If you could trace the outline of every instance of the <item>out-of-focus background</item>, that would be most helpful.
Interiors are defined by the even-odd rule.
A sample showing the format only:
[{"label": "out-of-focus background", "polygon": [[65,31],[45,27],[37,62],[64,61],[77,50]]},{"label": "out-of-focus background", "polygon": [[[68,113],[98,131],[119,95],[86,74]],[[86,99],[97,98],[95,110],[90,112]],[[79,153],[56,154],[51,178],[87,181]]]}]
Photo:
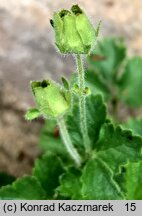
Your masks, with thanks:
[{"label": "out-of-focus background", "polygon": [[60,74],[70,77],[71,72],[75,69],[73,57],[69,56],[64,57],[59,54],[54,46],[54,40],[52,27],[50,25],[49,20],[52,16],[53,12],[64,8],[69,9],[74,4],[78,4],[83,7],[90,17],[94,25],[97,25],[98,21],[102,19],[102,26],[100,34],[100,39],[107,35],[112,36],[112,35],[123,36],[126,42],[128,49],[128,55],[140,55],[142,52],[142,0],[87,0],[70,1],[40,0],[0,0],[0,171],[5,171],[15,176],[20,176],[26,173],[30,173],[34,160],[40,153],[40,151],[37,146],[39,132],[42,125],[42,122],[38,120],[31,122],[24,121],[24,114],[28,107],[34,105],[30,88],[29,87],[29,81],[34,79],[53,78],[59,81]]}]

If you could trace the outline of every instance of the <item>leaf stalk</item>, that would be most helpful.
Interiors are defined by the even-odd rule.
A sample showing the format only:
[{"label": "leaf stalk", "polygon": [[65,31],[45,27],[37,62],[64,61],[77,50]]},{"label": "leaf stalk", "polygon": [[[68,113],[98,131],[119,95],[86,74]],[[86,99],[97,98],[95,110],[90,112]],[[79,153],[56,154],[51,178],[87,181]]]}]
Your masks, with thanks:
[{"label": "leaf stalk", "polygon": [[76,57],[76,61],[78,74],[78,78],[79,94],[79,101],[80,117],[80,125],[83,138],[85,149],[87,154],[88,153],[91,151],[90,141],[88,135],[87,125],[86,118],[86,97],[84,93],[85,85],[84,72],[82,60],[81,55],[77,54]]},{"label": "leaf stalk", "polygon": [[73,145],[71,140],[67,129],[66,126],[65,122],[63,117],[59,117],[57,123],[58,121],[59,130],[60,128],[61,137],[66,148],[71,157],[74,161],[77,166],[79,167],[81,164],[81,158],[75,147]]}]

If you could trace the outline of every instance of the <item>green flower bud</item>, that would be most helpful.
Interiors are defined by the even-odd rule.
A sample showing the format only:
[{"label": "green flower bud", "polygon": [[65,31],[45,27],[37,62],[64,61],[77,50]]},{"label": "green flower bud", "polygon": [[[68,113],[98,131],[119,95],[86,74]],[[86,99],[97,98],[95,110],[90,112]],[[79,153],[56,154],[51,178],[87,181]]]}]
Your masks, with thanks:
[{"label": "green flower bud", "polygon": [[55,42],[61,53],[82,54],[88,54],[95,41],[96,36],[94,27],[93,26],[84,12],[80,9],[78,5],[74,5],[73,7],[72,5],[71,11],[63,10],[59,12],[54,14],[53,20],[51,20],[51,23],[54,28],[55,32]]},{"label": "green flower bud", "polygon": [[71,96],[70,92],[62,88],[54,82],[49,80],[45,80],[41,81],[35,81],[31,82],[31,85],[32,89],[35,99],[39,113],[47,118],[58,118],[58,117],[63,115],[70,109],[71,103]]},{"label": "green flower bud", "polygon": [[85,89],[83,91],[84,95],[87,96],[91,94],[91,91],[89,87],[85,87]]}]

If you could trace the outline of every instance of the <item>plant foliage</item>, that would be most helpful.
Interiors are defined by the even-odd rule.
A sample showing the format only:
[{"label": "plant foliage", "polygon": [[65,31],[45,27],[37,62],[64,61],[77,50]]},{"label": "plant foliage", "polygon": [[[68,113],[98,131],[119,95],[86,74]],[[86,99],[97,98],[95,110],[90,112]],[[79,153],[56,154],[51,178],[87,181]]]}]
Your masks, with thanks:
[{"label": "plant foliage", "polygon": [[[130,120],[126,123],[122,125],[116,124],[109,118],[107,106],[111,103],[114,112],[112,114],[116,114],[115,111],[119,102],[124,103],[125,106],[129,106],[135,108],[142,106],[142,93],[141,89],[142,77],[142,57],[137,57],[127,58],[126,53],[126,48],[122,38],[107,38],[98,43],[94,50],[87,55],[88,67],[85,72],[85,87],[90,88],[91,93],[87,94],[86,88],[83,89],[80,82],[78,86],[78,78],[76,74],[73,75],[70,82],[66,78],[62,77],[63,86],[61,87],[50,81],[32,82],[32,87],[39,108],[34,108],[29,110],[25,117],[30,120],[36,118],[42,114],[46,117],[55,117],[46,120],[41,132],[39,142],[39,146],[43,151],[43,155],[35,161],[32,175],[20,178],[15,181],[8,176],[1,175],[3,179],[7,177],[6,183],[1,183],[0,194],[0,199],[70,199],[115,200],[128,199],[133,200],[142,198],[142,119]],[[88,133],[84,143],[83,129],[80,125],[81,119],[80,120],[79,103],[82,107],[83,99],[85,102],[85,111],[86,119],[85,126]],[[72,148],[71,151],[80,156],[81,163],[78,167],[69,155],[69,150],[64,142]],[[54,22],[58,22],[61,18],[63,23],[67,18],[67,23],[77,15],[74,11],[71,19],[68,14],[64,14],[65,18],[61,17],[61,13],[54,15]],[[63,42],[59,36],[58,42],[63,52],[64,46]],[[92,151],[86,153],[85,146],[87,141]],[[74,44],[71,40],[65,51]],[[59,128],[61,125],[60,120],[64,117],[63,127]],[[67,30],[66,34],[71,31],[65,23]],[[81,13],[86,19],[86,15],[80,9]],[[84,17],[77,23],[83,22]],[[79,10],[78,5],[73,8]],[[79,40],[78,48],[80,51],[80,42]],[[88,19],[85,22],[90,26]],[[86,54],[87,47],[83,48]],[[68,113],[64,114],[67,109],[69,109]],[[56,34],[58,34],[57,27],[56,25]],[[55,119],[58,114],[59,118]],[[82,36],[86,38],[86,34]]]}]

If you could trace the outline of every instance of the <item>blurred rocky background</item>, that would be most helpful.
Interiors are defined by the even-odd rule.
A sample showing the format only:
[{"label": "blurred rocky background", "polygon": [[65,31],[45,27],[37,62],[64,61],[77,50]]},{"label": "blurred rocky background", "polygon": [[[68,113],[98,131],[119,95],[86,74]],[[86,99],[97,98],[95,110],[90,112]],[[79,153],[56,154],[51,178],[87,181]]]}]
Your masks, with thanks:
[{"label": "blurred rocky background", "polygon": [[113,35],[122,36],[125,38],[128,49],[128,55],[141,54],[142,52],[142,0],[87,0],[70,1],[40,0],[0,0],[0,171],[5,171],[14,175],[18,176],[31,172],[31,167],[33,166],[34,160],[40,153],[37,145],[39,133],[42,123],[37,120],[32,122],[26,122],[24,119],[24,114],[26,109],[34,104],[29,86],[29,81],[34,79],[53,78],[59,81],[60,74],[63,74],[69,77],[71,72],[75,69],[73,57],[68,56],[64,57],[59,54],[54,46],[53,32],[48,20],[52,17],[53,12],[65,8],[70,8],[72,4],[78,3],[89,15],[95,26],[99,20],[102,20],[102,26],[100,35],[100,39],[107,35],[111,36]]}]

